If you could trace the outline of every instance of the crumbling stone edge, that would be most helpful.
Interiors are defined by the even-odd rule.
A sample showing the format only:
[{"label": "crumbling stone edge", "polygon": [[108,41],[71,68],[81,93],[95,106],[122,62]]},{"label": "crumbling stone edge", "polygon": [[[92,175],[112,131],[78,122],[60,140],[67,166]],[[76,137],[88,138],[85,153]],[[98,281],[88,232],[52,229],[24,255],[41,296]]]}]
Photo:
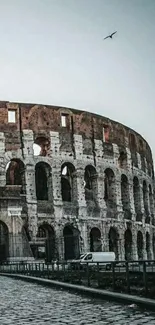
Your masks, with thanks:
[{"label": "crumbling stone edge", "polygon": [[136,305],[144,309],[148,309],[154,311],[155,311],[155,300],[136,296],[127,294],[123,294],[121,293],[98,289],[88,287],[80,285],[71,284],[63,282],[52,280],[35,277],[16,274],[0,273],[0,276],[10,277],[16,279],[34,283],[55,288],[57,288],[77,292],[80,294],[88,295],[92,297],[101,299],[111,301],[119,302],[125,304],[129,304]]}]

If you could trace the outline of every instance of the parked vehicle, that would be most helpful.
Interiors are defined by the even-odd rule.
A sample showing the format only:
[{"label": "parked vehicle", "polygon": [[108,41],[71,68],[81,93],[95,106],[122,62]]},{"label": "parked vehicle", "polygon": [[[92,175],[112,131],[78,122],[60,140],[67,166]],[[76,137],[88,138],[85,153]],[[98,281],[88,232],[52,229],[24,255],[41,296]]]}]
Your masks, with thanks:
[{"label": "parked vehicle", "polygon": [[116,257],[114,252],[88,252],[80,257],[79,259],[73,260],[72,259],[71,265],[72,269],[83,269],[87,267],[87,265],[90,267],[96,267],[98,263],[99,267],[108,270],[112,269],[111,268],[111,262],[114,262]]}]

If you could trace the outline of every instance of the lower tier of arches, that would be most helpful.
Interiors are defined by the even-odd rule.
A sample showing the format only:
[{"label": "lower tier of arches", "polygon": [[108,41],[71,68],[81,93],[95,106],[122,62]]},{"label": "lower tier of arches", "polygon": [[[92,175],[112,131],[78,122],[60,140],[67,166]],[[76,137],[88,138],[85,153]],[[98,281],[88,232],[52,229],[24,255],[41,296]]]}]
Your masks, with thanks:
[{"label": "lower tier of arches", "polygon": [[0,262],[10,259],[25,259],[29,258],[40,259],[45,259],[49,261],[56,260],[68,260],[78,258],[82,254],[87,252],[110,251],[115,252],[116,258],[118,260],[151,260],[155,259],[155,237],[154,228],[150,227],[145,228],[135,223],[126,224],[117,222],[112,224],[112,222],[105,220],[105,221],[95,223],[87,221],[82,221],[75,225],[71,222],[66,224],[56,224],[51,225],[46,222],[40,223],[36,237],[32,239],[29,235],[28,230],[22,227],[20,232],[16,233],[11,232],[6,223],[0,220]]}]

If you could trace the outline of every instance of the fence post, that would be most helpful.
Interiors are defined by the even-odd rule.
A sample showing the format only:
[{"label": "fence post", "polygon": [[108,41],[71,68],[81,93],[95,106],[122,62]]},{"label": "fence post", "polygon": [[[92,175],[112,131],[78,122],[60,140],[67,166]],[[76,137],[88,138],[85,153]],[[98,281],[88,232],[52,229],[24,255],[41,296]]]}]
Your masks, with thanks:
[{"label": "fence post", "polygon": [[98,287],[100,287],[100,274],[99,263],[97,261],[97,277]]},{"label": "fence post", "polygon": [[125,264],[126,266],[126,274],[127,288],[127,292],[130,293],[130,284],[129,271],[129,264],[127,260]]},{"label": "fence post", "polygon": [[90,286],[90,276],[89,267],[89,263],[87,261],[87,285]]},{"label": "fence post", "polygon": [[115,291],[115,262],[112,262],[112,281],[113,291]]},{"label": "fence post", "polygon": [[148,291],[147,278],[146,265],[146,261],[143,261],[143,281],[145,290],[145,294],[146,296]]}]

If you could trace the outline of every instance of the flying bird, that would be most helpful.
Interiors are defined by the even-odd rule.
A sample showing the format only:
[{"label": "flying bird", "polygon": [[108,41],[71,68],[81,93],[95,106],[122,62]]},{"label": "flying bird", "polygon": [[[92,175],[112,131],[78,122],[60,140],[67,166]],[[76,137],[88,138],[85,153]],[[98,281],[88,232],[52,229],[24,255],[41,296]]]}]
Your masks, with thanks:
[{"label": "flying bird", "polygon": [[104,40],[108,38],[111,38],[112,40],[113,35],[117,33],[117,31],[114,32],[106,37],[105,36]]}]

